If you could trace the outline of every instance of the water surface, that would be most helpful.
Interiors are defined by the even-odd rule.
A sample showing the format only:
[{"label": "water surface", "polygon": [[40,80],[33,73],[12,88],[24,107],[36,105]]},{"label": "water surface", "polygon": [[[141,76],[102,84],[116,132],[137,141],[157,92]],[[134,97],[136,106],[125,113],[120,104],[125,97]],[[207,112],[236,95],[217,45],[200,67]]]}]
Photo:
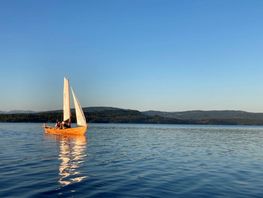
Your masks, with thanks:
[{"label": "water surface", "polygon": [[49,196],[62,197],[263,197],[263,127],[225,126],[162,125],[103,124],[91,124],[86,137],[63,137],[44,134],[40,124],[16,123],[0,123],[0,197],[45,197]]}]

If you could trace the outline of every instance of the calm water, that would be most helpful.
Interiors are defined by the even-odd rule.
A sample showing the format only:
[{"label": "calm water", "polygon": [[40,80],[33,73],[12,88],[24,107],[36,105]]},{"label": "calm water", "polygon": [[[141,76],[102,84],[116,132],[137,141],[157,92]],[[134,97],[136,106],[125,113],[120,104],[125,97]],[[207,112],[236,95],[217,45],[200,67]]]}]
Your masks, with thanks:
[{"label": "calm water", "polygon": [[20,124],[0,123],[0,197],[129,197],[263,197],[263,128],[257,127],[194,126],[166,125],[142,125],[92,124],[86,137],[74,138],[61,137],[43,134],[40,124]]}]

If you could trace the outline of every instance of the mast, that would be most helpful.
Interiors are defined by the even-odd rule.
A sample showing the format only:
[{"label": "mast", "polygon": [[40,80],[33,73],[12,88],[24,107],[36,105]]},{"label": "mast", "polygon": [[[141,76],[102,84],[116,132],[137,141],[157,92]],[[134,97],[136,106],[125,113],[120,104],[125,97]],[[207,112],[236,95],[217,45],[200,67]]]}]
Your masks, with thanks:
[{"label": "mast", "polygon": [[86,119],[81,106],[77,98],[74,93],[73,89],[71,87],[71,91],[73,96],[74,103],[76,114],[77,125],[82,126],[87,126]]},{"label": "mast", "polygon": [[68,119],[70,122],[70,101],[69,86],[69,81],[68,79],[64,77],[64,85],[63,100],[63,121],[67,121]]}]

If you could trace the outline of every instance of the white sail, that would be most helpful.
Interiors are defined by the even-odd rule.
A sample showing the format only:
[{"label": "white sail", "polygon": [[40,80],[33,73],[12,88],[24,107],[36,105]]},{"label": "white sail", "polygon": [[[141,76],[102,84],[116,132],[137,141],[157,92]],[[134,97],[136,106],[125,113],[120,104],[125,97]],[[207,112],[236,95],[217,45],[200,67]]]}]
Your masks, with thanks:
[{"label": "white sail", "polygon": [[69,120],[70,120],[70,98],[69,87],[69,83],[68,79],[64,78],[64,86],[63,101],[63,119],[64,121]]},{"label": "white sail", "polygon": [[82,126],[87,126],[86,119],[81,106],[77,98],[74,93],[73,89],[71,88],[72,93],[75,107],[76,115],[77,125]]}]

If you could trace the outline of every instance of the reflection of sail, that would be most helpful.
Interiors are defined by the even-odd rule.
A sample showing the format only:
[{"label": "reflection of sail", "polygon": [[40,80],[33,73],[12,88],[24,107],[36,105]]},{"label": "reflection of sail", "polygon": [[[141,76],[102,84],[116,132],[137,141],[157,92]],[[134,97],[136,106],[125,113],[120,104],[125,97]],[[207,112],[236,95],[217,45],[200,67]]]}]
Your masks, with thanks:
[{"label": "reflection of sail", "polygon": [[60,151],[59,156],[60,163],[59,168],[59,183],[64,186],[67,185],[74,183],[80,182],[87,177],[84,175],[78,170],[83,162],[84,162],[86,154],[85,153],[86,145],[87,141],[85,136],[60,136],[48,135],[55,137],[59,142]]},{"label": "reflection of sail", "polygon": [[78,136],[74,137],[65,137],[61,139],[60,144],[60,153],[59,158],[61,161],[59,169],[59,174],[60,176],[59,183],[63,185],[68,185],[75,182],[79,182],[83,180],[83,179],[87,177],[82,175],[81,174],[78,170],[79,166],[84,162],[86,145],[86,137],[84,136]]}]

